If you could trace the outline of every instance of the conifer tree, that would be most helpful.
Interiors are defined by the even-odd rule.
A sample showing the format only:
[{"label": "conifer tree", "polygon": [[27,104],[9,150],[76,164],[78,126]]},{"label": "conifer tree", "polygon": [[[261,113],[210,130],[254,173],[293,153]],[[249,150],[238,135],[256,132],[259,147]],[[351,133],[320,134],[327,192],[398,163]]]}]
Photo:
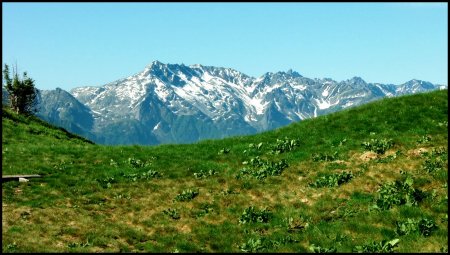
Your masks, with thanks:
[{"label": "conifer tree", "polygon": [[3,84],[9,95],[9,100],[11,108],[19,114],[24,114],[26,115],[31,114],[36,111],[36,99],[37,91],[34,85],[34,80],[28,77],[26,72],[23,73],[23,78],[21,79],[15,70],[12,75],[14,77],[10,78],[9,66],[5,64],[4,71],[3,69],[4,84]]}]

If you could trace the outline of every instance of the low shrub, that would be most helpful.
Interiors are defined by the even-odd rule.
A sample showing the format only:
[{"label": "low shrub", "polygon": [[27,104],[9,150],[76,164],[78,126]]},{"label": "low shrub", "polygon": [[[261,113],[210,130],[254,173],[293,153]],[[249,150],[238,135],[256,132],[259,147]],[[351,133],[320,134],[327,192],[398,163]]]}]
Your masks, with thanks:
[{"label": "low shrub", "polygon": [[418,145],[419,144],[425,143],[431,141],[431,137],[429,135],[425,135],[423,136],[418,140],[417,141]]},{"label": "low shrub", "polygon": [[349,182],[354,176],[352,172],[341,172],[343,173],[335,174],[330,174],[323,176],[319,178],[314,182],[309,184],[309,186],[316,188],[327,187],[335,187],[345,183]]},{"label": "low shrub", "polygon": [[271,153],[276,154],[280,154],[286,152],[292,151],[293,150],[297,147],[299,146],[300,142],[298,139],[289,139],[286,136],[284,140],[280,139],[277,139],[275,145],[272,146],[272,148]]},{"label": "low shrub", "polygon": [[198,172],[194,173],[194,177],[198,179],[206,178],[217,174],[217,171],[216,171],[212,169],[208,170],[200,170],[200,172]]},{"label": "low shrub", "polygon": [[261,252],[270,249],[278,247],[281,245],[285,245],[285,244],[298,242],[298,240],[296,240],[290,236],[285,236],[281,237],[276,239],[277,240],[272,240],[268,237],[263,237],[251,238],[246,242],[238,247],[243,252]]},{"label": "low shrub", "polygon": [[198,196],[199,192],[195,190],[187,189],[188,190],[183,190],[182,193],[178,194],[175,198],[176,201],[189,201]]},{"label": "low shrub", "polygon": [[254,143],[250,143],[248,147],[248,149],[243,151],[244,154],[260,154],[261,150],[263,146],[263,144],[261,141],[259,144],[255,145]]},{"label": "low shrub", "polygon": [[163,213],[167,215],[171,218],[176,220],[180,219],[180,215],[178,213],[176,209],[173,209],[169,208],[165,210],[163,210]]},{"label": "low shrub", "polygon": [[141,179],[150,180],[148,179],[158,178],[162,177],[162,174],[155,170],[150,170],[152,169],[148,170],[149,171],[138,173],[122,173],[122,176],[126,179],[133,181],[133,182],[138,180]]},{"label": "low shrub", "polygon": [[107,176],[109,177],[106,177],[102,179],[96,179],[97,182],[101,184],[100,185],[104,188],[111,188],[112,184],[116,182],[115,178],[111,176]]},{"label": "low shrub", "polygon": [[362,253],[390,253],[394,252],[395,249],[400,241],[400,239],[394,239],[389,241],[387,240],[383,240],[380,242],[376,242],[374,241],[371,243],[360,246],[358,246],[354,247],[353,252]]},{"label": "low shrub", "polygon": [[222,148],[218,153],[218,155],[224,154],[228,154],[230,151],[230,149],[228,148]]},{"label": "low shrub", "polygon": [[338,159],[338,153],[336,150],[334,153],[330,155],[331,154],[317,153],[313,154],[312,156],[312,160],[315,162],[321,162],[334,161]]},{"label": "low shrub", "polygon": [[372,151],[378,154],[384,154],[387,150],[393,146],[393,144],[394,144],[392,139],[384,139],[380,140],[376,139],[371,139],[371,140],[367,142],[363,142],[362,144],[364,147],[366,151]]},{"label": "low shrub", "polygon": [[250,238],[248,241],[238,247],[243,252],[259,252],[264,250],[267,249],[268,246],[264,238]]},{"label": "low shrub", "polygon": [[205,216],[205,215],[210,213],[210,212],[214,211],[214,210],[211,204],[206,203],[202,203],[200,206],[200,209],[194,212],[194,216],[195,218],[199,218]]},{"label": "low shrub", "polygon": [[248,223],[260,222],[261,223],[267,223],[270,219],[272,215],[270,211],[265,208],[262,210],[257,210],[253,207],[255,206],[251,206],[247,208],[246,208],[243,213],[240,217],[239,219],[239,223],[243,224]]},{"label": "low shrub", "polygon": [[242,163],[245,165],[249,165],[249,168],[242,168],[235,178],[239,179],[244,176],[249,175],[254,177],[259,180],[264,179],[269,176],[276,176],[281,174],[284,169],[288,167],[287,161],[283,159],[278,162],[274,162],[262,160],[258,156],[251,159],[249,162],[245,161]]},{"label": "low shrub", "polygon": [[428,158],[430,159],[426,159],[422,166],[423,166],[423,169],[428,173],[433,173],[437,171],[442,169],[444,165],[444,161],[442,159],[438,158]]},{"label": "low shrub", "polygon": [[379,195],[375,202],[374,208],[379,209],[386,210],[390,209],[393,205],[404,205],[411,206],[416,205],[426,197],[426,194],[422,191],[418,189],[413,188],[413,179],[411,176],[407,176],[405,180],[402,182],[398,180],[384,184],[381,188],[377,191]]},{"label": "low shrub", "polygon": [[431,233],[437,229],[437,226],[435,222],[431,219],[423,218],[415,220],[409,218],[403,221],[397,221],[396,224],[396,233],[401,236],[404,235],[408,235],[414,233],[419,233],[424,236],[428,236],[432,234]]},{"label": "low shrub", "polygon": [[338,250],[334,247],[326,248],[313,244],[312,243],[309,247],[309,250],[315,253],[336,253],[337,251]]}]

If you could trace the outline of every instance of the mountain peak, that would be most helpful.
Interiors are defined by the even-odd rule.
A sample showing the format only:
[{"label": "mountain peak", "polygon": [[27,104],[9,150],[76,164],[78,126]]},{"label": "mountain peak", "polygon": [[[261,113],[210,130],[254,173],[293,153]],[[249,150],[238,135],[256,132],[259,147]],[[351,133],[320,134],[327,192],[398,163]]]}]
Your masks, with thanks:
[{"label": "mountain peak", "polygon": [[154,62],[150,62],[152,63],[148,65],[147,64],[146,69],[159,68],[162,66],[166,65],[165,64],[157,60],[152,61]]},{"label": "mountain peak", "polygon": [[157,60],[154,60],[152,63],[152,65],[162,65],[163,63]]},{"label": "mountain peak", "polygon": [[355,84],[364,84],[366,83],[361,77],[355,76],[349,80],[348,81]]},{"label": "mountain peak", "polygon": [[418,79],[413,79],[409,81],[404,84],[408,84],[412,85],[416,84],[420,84],[427,83],[423,81]]},{"label": "mountain peak", "polygon": [[192,64],[194,65],[190,65],[189,67],[194,68],[201,68],[204,66],[200,64]]},{"label": "mountain peak", "polygon": [[425,81],[417,79],[413,79],[405,83],[404,84],[404,85],[409,86],[418,86],[427,88],[431,88],[435,86],[432,83]]},{"label": "mountain peak", "polygon": [[296,77],[304,77],[298,73],[299,72],[294,71],[291,69],[289,69],[286,73],[291,76]]},{"label": "mountain peak", "polygon": [[262,75],[262,77],[268,77],[274,76],[281,77],[298,78],[303,77],[302,75],[297,72],[292,70],[293,69],[290,69],[285,72],[286,71],[271,72],[267,72]]}]

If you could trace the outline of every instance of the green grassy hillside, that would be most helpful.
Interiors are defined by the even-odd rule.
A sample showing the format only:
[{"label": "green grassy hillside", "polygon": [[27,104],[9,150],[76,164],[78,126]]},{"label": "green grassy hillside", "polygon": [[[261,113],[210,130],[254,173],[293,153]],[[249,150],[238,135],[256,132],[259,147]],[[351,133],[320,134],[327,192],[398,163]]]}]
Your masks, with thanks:
[{"label": "green grassy hillside", "polygon": [[344,111],[304,121],[262,134],[202,142],[190,145],[132,146],[103,146],[94,144],[37,120],[15,115],[4,108],[2,114],[2,174],[43,174],[44,178],[32,179],[26,183],[2,182],[2,252],[334,252],[448,252],[448,90],[387,99]]}]

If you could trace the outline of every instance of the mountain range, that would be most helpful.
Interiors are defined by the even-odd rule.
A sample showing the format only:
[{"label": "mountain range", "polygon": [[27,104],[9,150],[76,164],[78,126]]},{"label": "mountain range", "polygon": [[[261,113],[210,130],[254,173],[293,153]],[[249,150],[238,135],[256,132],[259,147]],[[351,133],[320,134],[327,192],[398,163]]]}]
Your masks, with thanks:
[{"label": "mountain range", "polygon": [[129,144],[152,145],[168,143],[190,143],[205,139],[213,139],[239,135],[247,135],[277,128],[298,121],[337,111],[383,98],[447,88],[447,85],[436,85],[429,82],[413,79],[401,85],[373,83],[367,83],[360,76],[339,82],[329,78],[319,79],[310,79],[294,71],[267,73],[258,78],[251,77],[234,69],[201,65],[165,64],[155,60],[142,71],[123,79],[112,82],[99,87],[89,86],[75,88],[68,92],[59,88],[52,90],[39,90],[37,116],[53,124],[57,125],[100,144]]}]

